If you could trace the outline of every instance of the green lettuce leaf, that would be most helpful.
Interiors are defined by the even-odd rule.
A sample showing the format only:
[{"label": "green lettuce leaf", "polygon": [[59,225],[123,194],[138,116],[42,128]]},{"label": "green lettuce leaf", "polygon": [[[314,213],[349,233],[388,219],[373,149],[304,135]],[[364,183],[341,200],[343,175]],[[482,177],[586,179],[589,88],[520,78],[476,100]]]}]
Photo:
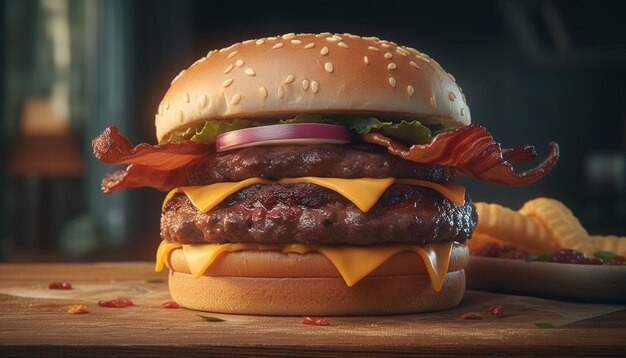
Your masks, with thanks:
[{"label": "green lettuce leaf", "polygon": [[450,129],[440,124],[430,125],[423,124],[417,120],[383,121],[376,118],[347,115],[325,117],[319,114],[302,114],[293,118],[277,120],[255,120],[241,119],[208,121],[199,126],[190,128],[184,131],[176,132],[161,143],[177,142],[184,140],[191,140],[201,144],[214,145],[217,136],[222,133],[244,128],[278,124],[307,123],[322,123],[340,125],[350,128],[355,134],[376,133],[383,134],[408,145],[428,143],[436,135]]}]

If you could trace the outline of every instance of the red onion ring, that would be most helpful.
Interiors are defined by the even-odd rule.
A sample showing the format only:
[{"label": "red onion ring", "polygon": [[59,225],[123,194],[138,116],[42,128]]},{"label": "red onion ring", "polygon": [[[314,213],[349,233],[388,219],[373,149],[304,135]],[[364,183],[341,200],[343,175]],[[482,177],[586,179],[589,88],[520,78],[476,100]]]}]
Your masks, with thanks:
[{"label": "red onion ring", "polygon": [[245,147],[265,145],[302,144],[319,144],[323,143],[340,144],[345,144],[351,142],[350,132],[348,128],[336,125],[315,123],[297,123],[293,124],[282,124],[247,128],[223,133],[217,136],[216,141],[216,152],[222,152]]}]

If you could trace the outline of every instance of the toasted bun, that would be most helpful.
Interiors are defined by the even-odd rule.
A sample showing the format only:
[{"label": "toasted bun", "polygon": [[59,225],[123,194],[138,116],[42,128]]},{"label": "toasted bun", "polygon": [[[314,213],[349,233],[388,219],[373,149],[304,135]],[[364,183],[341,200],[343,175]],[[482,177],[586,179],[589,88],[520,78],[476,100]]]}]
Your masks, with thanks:
[{"label": "toasted bun", "polygon": [[457,127],[470,125],[470,112],[460,88],[455,82],[454,77],[443,70],[436,61],[419,51],[375,38],[363,38],[349,34],[339,35],[323,34],[293,34],[245,41],[217,51],[211,51],[177,76],[159,106],[155,119],[157,138],[160,141],[171,133],[210,120],[245,118],[287,117],[303,113],[347,113],[377,115],[381,117],[416,118],[426,122],[438,122]]},{"label": "toasted bun", "polygon": [[184,307],[204,311],[241,314],[272,315],[368,315],[413,313],[438,310],[454,307],[460,302],[465,290],[465,275],[464,270],[469,258],[469,251],[465,245],[455,245],[452,251],[449,268],[441,292],[435,291],[420,259],[412,252],[401,253],[392,257],[377,269],[352,287],[348,287],[337,271],[323,255],[313,252],[304,255],[267,251],[247,251],[233,252],[220,256],[206,273],[198,279],[192,277],[180,249],[174,250],[167,261],[170,268],[169,283],[170,292],[174,300]]}]

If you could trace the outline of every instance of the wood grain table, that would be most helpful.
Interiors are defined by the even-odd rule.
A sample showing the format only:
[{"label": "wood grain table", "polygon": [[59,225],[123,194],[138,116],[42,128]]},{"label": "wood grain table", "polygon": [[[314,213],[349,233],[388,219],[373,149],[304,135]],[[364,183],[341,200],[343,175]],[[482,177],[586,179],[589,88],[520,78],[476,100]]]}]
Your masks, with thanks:
[{"label": "wood grain table", "polygon": [[[151,263],[95,263],[91,264],[0,264],[0,357],[27,356],[63,357],[68,356],[96,357],[145,356],[189,357],[201,354],[237,356],[397,356],[445,354],[450,355],[488,355],[503,354],[526,355],[607,355],[624,356],[626,352],[626,306],[573,303],[468,290],[462,303],[455,309],[427,314],[361,317],[328,317],[330,326],[312,326],[301,324],[301,317],[274,317],[210,314],[225,320],[221,322],[210,322],[198,317],[199,312],[183,309],[166,309],[160,305],[170,299],[167,289],[167,273],[154,273]],[[125,308],[103,308],[96,305],[99,300],[111,299],[119,296],[130,297],[136,305]],[[496,318],[489,315],[488,306],[501,304],[506,311],[506,317]],[[67,281],[73,285],[73,290],[50,290],[48,284],[56,281]],[[69,304],[85,304],[88,308],[89,314],[68,314]],[[483,320],[460,320],[459,316],[467,312],[476,312],[484,316]],[[550,323],[554,328],[539,328],[536,323]]]}]

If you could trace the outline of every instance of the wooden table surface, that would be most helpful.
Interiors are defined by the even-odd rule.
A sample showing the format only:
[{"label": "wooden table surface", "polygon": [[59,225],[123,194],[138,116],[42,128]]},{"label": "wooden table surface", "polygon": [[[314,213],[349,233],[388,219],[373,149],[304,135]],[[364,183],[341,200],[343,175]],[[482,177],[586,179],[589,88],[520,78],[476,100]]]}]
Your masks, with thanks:
[{"label": "wooden table surface", "polygon": [[[329,327],[302,325],[300,317],[269,317],[211,314],[225,320],[221,322],[209,322],[197,316],[199,312],[183,309],[164,309],[161,304],[170,299],[167,289],[167,273],[154,273],[152,263],[96,263],[92,264],[0,264],[0,357],[23,356],[85,356],[90,357],[149,356],[188,357],[202,354],[241,356],[329,356],[432,355],[438,353],[453,355],[519,354],[526,355],[609,355],[624,356],[626,352],[626,306],[573,303],[469,290],[460,306],[449,311],[412,315],[357,317],[328,317]],[[97,301],[125,295],[134,301],[135,306],[119,309],[98,307]],[[88,305],[89,314],[67,314],[67,305],[77,303]],[[488,307],[494,304],[504,305],[507,315],[500,318],[489,316]],[[73,290],[50,290],[48,284],[56,281],[68,281],[74,286]],[[482,313],[484,320],[460,320],[458,316],[469,311]],[[540,322],[553,324],[555,328],[543,329],[536,326]]]}]

